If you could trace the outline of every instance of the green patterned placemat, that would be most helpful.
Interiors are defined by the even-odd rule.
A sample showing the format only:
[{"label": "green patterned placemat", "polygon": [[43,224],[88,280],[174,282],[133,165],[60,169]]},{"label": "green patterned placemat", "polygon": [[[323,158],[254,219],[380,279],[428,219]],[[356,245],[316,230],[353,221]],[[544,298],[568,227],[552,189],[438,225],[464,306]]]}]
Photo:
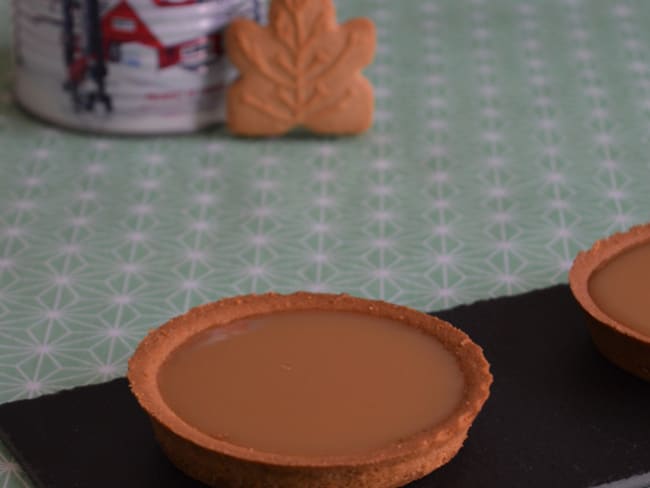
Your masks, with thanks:
[{"label": "green patterned placemat", "polygon": [[[367,14],[377,22],[379,43],[376,61],[367,73],[376,86],[377,108],[374,130],[359,138],[336,140],[301,138],[267,141],[233,140],[219,128],[191,136],[137,139],[87,137],[50,128],[24,115],[10,100],[9,5],[0,5],[0,96],[0,402],[35,396],[72,386],[106,380],[121,374],[134,347],[148,329],[194,305],[237,293],[304,289],[354,293],[431,310],[498,295],[512,294],[564,281],[574,255],[597,238],[650,219],[650,3],[640,1],[578,0],[515,1],[428,0],[357,0],[340,3],[340,18]],[[21,471],[8,457],[0,458],[0,487],[23,486]]]}]

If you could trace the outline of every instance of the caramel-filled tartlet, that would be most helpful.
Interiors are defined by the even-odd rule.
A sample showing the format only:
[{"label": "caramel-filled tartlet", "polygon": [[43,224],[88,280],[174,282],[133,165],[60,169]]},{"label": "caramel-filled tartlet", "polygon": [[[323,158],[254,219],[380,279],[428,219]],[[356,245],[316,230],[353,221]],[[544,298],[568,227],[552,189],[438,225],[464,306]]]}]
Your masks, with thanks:
[{"label": "caramel-filled tartlet", "polygon": [[492,378],[481,349],[465,334],[442,320],[404,307],[342,295],[299,293],[289,295],[267,294],[232,298],[201,306],[149,333],[130,360],[128,376],[133,393],[151,418],[155,436],[170,460],[188,475],[213,487],[333,487],[376,488],[401,486],[428,473],[449,461],[460,449],[472,423],[487,398]]},{"label": "caramel-filled tartlet", "polygon": [[569,273],[570,286],[575,297],[588,314],[588,324],[594,343],[604,356],[620,367],[650,382],[650,224],[646,224],[598,241],[588,251],[579,253]]}]

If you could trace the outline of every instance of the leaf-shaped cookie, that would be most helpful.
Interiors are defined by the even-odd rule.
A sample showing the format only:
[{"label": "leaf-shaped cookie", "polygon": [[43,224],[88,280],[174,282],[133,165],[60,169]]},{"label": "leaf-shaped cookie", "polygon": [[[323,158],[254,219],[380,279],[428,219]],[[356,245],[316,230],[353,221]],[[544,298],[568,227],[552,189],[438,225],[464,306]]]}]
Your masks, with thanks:
[{"label": "leaf-shaped cookie", "polygon": [[235,20],[227,30],[226,39],[228,54],[240,71],[240,78],[229,88],[227,100],[227,120],[229,128],[235,134],[251,136],[270,136],[284,134],[299,125],[319,133],[336,135],[361,133],[371,126],[374,103],[372,87],[360,70],[371,62],[375,51],[375,28],[370,20],[363,18],[355,19],[341,25],[337,25],[332,0],[271,0],[269,26],[261,26],[249,20]]}]

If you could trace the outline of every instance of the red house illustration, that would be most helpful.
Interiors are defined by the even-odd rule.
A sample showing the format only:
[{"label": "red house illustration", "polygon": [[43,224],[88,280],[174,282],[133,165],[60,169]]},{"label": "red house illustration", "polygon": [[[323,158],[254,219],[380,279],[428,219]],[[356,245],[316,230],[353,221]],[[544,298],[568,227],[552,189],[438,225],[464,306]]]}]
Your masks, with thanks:
[{"label": "red house illustration", "polygon": [[153,0],[153,3],[158,6],[164,7],[183,6],[195,4],[204,3],[205,0]]},{"label": "red house illustration", "polygon": [[[158,67],[162,69],[172,66],[179,65],[186,68],[193,68],[221,54],[223,49],[221,36],[218,32],[206,36],[180,41],[176,39],[164,39],[164,34],[155,32],[152,27],[153,23],[148,24],[142,13],[129,4],[127,0],[122,0],[101,16],[101,27],[106,59],[119,63],[120,55],[120,46],[125,43],[138,43],[156,49],[158,58]],[[180,2],[171,0],[155,0],[160,6],[175,6],[193,3],[200,3],[195,0],[184,0]]]},{"label": "red house illustration", "polygon": [[[107,112],[112,112],[113,101],[108,89],[107,78],[112,62],[153,70],[175,67],[182,69],[195,70],[220,57],[223,52],[221,33],[217,32],[198,36],[192,29],[181,30],[173,28],[176,16],[173,7],[202,3],[206,0],[152,0],[155,7],[136,3],[132,4],[127,0],[55,0],[61,3],[63,16],[62,25],[63,29],[62,44],[67,75],[62,87],[69,92],[75,111],[94,111],[96,106],[104,107]],[[167,20],[161,21],[159,14],[163,10],[170,14]],[[148,18],[153,12],[157,17]]]}]

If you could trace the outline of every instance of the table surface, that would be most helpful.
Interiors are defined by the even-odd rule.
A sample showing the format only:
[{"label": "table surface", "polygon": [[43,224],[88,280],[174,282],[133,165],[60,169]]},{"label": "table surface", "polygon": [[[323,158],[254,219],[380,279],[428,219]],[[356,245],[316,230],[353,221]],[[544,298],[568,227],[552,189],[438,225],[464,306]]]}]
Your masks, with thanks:
[{"label": "table surface", "polygon": [[[197,304],[240,293],[305,289],[349,293],[432,310],[563,282],[575,254],[601,236],[650,220],[650,35],[650,3],[641,1],[579,0],[510,1],[430,0],[426,1],[356,0],[340,3],[340,18],[368,14],[378,25],[378,47],[375,62],[366,72],[375,85],[377,110],[373,130],[361,137],[337,140],[299,137],[267,141],[234,140],[219,128],[187,136],[123,139],[75,134],[43,125],[20,112],[11,99],[9,2],[0,2],[0,87],[0,403],[35,396],[78,385],[104,381],[124,373],[128,357],[147,330]],[[22,472],[5,451],[0,449],[0,488],[27,485]]]}]

